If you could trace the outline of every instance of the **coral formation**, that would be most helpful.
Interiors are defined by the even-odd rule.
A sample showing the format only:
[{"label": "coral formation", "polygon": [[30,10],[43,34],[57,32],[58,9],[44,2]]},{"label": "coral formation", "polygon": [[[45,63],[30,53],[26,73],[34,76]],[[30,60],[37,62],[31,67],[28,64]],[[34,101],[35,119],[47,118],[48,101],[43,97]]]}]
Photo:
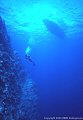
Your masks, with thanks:
[{"label": "coral formation", "polygon": [[38,113],[37,111],[36,113],[37,109],[37,96],[35,92],[33,83],[28,80],[27,84],[26,85],[26,80],[27,76],[23,66],[20,58],[16,51],[14,51],[11,47],[10,39],[7,33],[6,29],[5,24],[1,17],[0,18],[0,120],[36,120],[36,117]]},{"label": "coral formation", "polygon": [[[22,91],[23,93],[21,105],[21,118],[23,115],[23,119],[21,120],[24,120],[24,116],[25,116],[25,120],[28,120],[26,119],[31,120],[39,120],[40,116],[38,113],[38,96],[35,82],[31,79],[30,79],[26,80],[26,81],[23,87]],[[26,109],[25,110],[25,111],[22,110]],[[24,101],[26,102],[23,102]]]},{"label": "coral formation", "polygon": [[16,59],[18,59],[15,53],[14,53],[12,48],[11,47],[10,40],[7,34],[7,33],[4,21],[0,18],[0,113],[1,119],[6,120],[12,120],[16,119],[15,120],[19,117],[18,112],[21,94],[21,85],[20,87],[19,83],[22,78],[20,79],[19,73],[20,73],[22,69],[20,69],[21,67],[20,63],[20,59],[16,61]]}]

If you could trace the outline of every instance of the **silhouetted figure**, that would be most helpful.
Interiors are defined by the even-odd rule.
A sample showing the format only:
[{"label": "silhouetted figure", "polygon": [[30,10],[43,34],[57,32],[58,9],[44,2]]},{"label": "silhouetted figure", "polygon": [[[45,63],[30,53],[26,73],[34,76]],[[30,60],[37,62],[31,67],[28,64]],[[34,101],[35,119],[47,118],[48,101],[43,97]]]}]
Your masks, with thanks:
[{"label": "silhouetted figure", "polygon": [[61,28],[61,26],[54,22],[48,19],[44,19],[43,21],[48,31],[59,38],[62,39],[62,38],[65,39],[66,37],[64,30],[64,29]]}]

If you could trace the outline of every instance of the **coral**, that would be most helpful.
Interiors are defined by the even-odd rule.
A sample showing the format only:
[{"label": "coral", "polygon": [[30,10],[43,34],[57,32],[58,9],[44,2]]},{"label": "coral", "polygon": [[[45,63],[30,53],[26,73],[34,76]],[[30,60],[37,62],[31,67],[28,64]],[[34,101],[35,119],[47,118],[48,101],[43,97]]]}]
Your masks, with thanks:
[{"label": "coral", "polygon": [[0,120],[37,120],[39,116],[37,109],[37,104],[38,98],[36,90],[36,87],[33,81],[30,79],[27,80],[27,73],[26,73],[21,61],[21,60],[17,52],[11,48],[10,38],[9,37],[7,33],[6,26],[5,28],[5,23],[0,16]]},{"label": "coral", "polygon": [[[37,88],[35,82],[31,79],[27,79],[24,85],[22,90],[23,94],[22,98],[21,101],[22,99],[21,106],[21,115],[23,116],[23,120],[28,120],[26,119],[31,120],[35,120],[39,119],[40,116],[38,110],[38,97]],[[23,102],[24,101],[26,102]]]},{"label": "coral", "polygon": [[21,84],[20,86],[19,82],[26,78],[19,77],[21,76],[19,74],[23,72],[24,76],[25,76],[24,72],[22,67],[20,58],[18,59],[17,55],[16,54],[11,47],[10,41],[8,40],[10,40],[7,34],[7,33],[4,21],[0,18],[0,115],[1,119],[6,120],[17,120],[19,117],[19,110],[21,94]]}]

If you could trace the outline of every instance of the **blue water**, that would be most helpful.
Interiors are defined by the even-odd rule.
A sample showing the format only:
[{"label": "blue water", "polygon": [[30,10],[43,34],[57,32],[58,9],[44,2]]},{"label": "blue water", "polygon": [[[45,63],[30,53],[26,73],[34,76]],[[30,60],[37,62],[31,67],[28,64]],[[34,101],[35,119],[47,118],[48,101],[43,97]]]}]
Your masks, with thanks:
[{"label": "blue water", "polygon": [[[83,23],[83,1],[81,0],[79,1],[75,0],[69,1],[71,0],[49,0],[43,1],[39,0],[30,0],[32,1],[26,0],[13,0],[15,1],[9,0],[0,0],[0,14],[5,21],[7,28],[8,34],[10,35],[12,46],[18,52],[27,71],[28,77],[34,81],[36,83],[38,91],[39,99],[39,113],[41,114],[42,118],[48,116],[46,117],[53,116],[72,116],[83,117],[83,62]],[[36,66],[33,66],[32,63],[26,61],[25,58],[25,54],[26,48],[29,46],[31,50],[30,53],[31,57],[36,64]]]}]

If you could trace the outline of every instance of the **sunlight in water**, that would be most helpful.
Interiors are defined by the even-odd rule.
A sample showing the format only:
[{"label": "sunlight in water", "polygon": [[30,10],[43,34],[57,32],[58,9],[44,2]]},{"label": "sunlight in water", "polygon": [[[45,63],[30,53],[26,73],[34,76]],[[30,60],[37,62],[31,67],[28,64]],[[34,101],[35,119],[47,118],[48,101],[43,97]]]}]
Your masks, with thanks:
[{"label": "sunlight in water", "polygon": [[[70,2],[63,2],[65,1],[61,2],[61,0],[57,0],[53,3],[46,1],[35,1],[28,4],[28,1],[26,2],[21,1],[17,0],[11,1],[13,0],[7,1],[9,0],[1,0],[0,5],[0,14],[3,18],[5,21],[8,28],[9,29],[11,29],[17,33],[19,32],[20,34],[25,32],[28,33],[31,39],[30,38],[29,43],[31,40],[31,45],[33,41],[35,43],[39,38],[39,42],[40,42],[40,38],[43,34],[43,37],[47,37],[49,32],[43,22],[44,19],[46,19],[50,20],[54,22],[64,29],[66,33],[67,33],[75,31],[74,27],[77,23],[77,20],[79,23],[80,19],[82,21],[80,18],[80,10],[78,5],[74,3],[75,4],[74,6],[72,2],[70,5]],[[46,38],[43,40],[48,39]],[[23,0],[25,1],[27,0]]]}]

